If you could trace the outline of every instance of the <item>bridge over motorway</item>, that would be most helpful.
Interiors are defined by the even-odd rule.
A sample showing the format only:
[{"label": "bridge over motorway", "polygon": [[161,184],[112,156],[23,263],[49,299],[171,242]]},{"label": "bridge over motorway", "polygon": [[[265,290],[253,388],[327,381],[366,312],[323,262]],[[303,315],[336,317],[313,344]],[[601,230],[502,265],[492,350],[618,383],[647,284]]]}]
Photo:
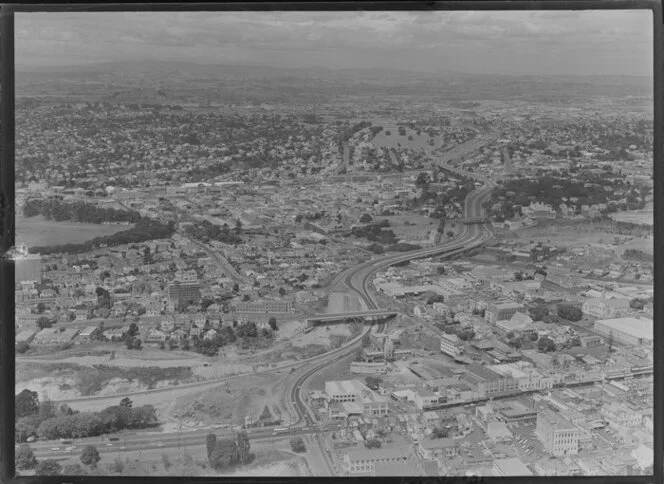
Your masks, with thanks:
[{"label": "bridge over motorway", "polygon": [[466,225],[481,224],[488,222],[488,220],[484,217],[468,217],[463,219],[463,223]]},{"label": "bridge over motorway", "polygon": [[354,311],[339,313],[334,313],[320,314],[306,319],[306,327],[311,327],[317,324],[340,322],[351,320],[361,320],[365,322],[371,322],[393,317],[397,317],[401,314],[396,311],[377,309],[374,310]]}]

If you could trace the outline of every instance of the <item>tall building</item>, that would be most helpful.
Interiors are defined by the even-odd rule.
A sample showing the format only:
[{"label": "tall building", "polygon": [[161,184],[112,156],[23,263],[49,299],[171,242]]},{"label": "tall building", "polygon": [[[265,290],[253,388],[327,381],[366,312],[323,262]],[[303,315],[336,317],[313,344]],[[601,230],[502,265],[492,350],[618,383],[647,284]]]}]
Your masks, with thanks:
[{"label": "tall building", "polygon": [[511,319],[516,312],[525,312],[526,308],[522,305],[514,302],[505,302],[507,303],[491,304],[486,308],[485,314],[485,318],[487,322],[494,324],[498,321],[507,320]]},{"label": "tall building", "polygon": [[178,307],[182,307],[199,303],[201,299],[200,286],[197,282],[178,282],[180,281],[171,283],[168,289],[169,297],[176,305]]},{"label": "tall building", "polygon": [[27,254],[18,256],[15,260],[15,282],[18,283],[28,281],[41,282],[42,276],[42,263],[41,256],[37,254]]},{"label": "tall building", "polygon": [[560,414],[548,409],[544,409],[537,414],[536,435],[541,440],[548,452],[555,456],[574,455],[578,454],[579,446],[579,428],[567,420]]},{"label": "tall building", "polygon": [[440,348],[441,352],[448,355],[453,357],[457,357],[461,355],[462,350],[462,343],[458,336],[454,334],[443,334],[440,339]]}]

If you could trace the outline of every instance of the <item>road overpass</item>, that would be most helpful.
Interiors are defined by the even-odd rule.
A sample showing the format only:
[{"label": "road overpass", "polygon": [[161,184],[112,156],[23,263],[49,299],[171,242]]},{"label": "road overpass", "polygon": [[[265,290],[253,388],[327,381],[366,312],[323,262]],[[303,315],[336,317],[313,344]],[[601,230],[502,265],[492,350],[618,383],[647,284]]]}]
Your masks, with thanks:
[{"label": "road overpass", "polygon": [[400,312],[388,310],[376,309],[378,310],[357,311],[337,313],[320,314],[306,319],[307,328],[318,323],[324,323],[343,322],[349,320],[361,320],[371,322],[382,319],[398,316]]}]

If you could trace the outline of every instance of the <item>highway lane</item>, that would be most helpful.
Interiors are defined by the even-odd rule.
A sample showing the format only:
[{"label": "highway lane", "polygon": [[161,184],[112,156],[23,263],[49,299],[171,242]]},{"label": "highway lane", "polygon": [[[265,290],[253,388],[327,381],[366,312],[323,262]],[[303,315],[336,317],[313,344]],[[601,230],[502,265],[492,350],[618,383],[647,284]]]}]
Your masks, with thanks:
[{"label": "highway lane", "polygon": [[[464,252],[470,249],[481,246],[492,237],[492,232],[483,225],[464,225],[460,234],[453,241],[431,248],[383,257],[360,264],[344,271],[333,279],[333,287],[341,284],[356,293],[365,303],[368,309],[379,309],[369,290],[369,285],[372,275],[382,269],[403,261],[439,255],[451,255]],[[303,372],[290,388],[291,402],[298,415],[298,419],[294,426],[299,426],[305,421],[309,424],[316,420],[302,396],[302,389],[308,379],[331,363],[343,359],[344,355],[340,354],[337,358],[329,362],[319,364]],[[488,196],[495,185],[487,179],[482,179],[486,185],[482,188],[475,190],[468,194],[464,209],[464,217],[469,218],[482,215],[483,210],[481,204],[484,199]],[[478,179],[476,175],[449,167],[455,172]],[[446,167],[451,160],[447,159],[443,162]],[[348,355],[355,350],[343,352]],[[323,458],[327,460],[327,456],[323,455]]]}]

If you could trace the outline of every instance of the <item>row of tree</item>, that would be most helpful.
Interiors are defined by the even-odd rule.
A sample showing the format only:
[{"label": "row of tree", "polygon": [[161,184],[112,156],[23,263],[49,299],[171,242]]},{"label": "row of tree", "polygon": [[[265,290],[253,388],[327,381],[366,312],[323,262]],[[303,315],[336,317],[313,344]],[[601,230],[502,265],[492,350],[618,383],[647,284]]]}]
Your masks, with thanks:
[{"label": "row of tree", "polygon": [[101,435],[125,429],[141,429],[153,427],[158,422],[156,411],[152,405],[146,405],[132,409],[130,400],[124,398],[120,405],[108,407],[99,412],[81,412],[73,410],[65,404],[56,409],[52,401],[47,400],[40,402],[36,392],[25,389],[15,397],[16,433],[16,442],[24,442],[31,437],[37,437],[49,440],[65,438],[81,438]]},{"label": "row of tree", "polygon": [[67,203],[54,199],[31,199],[26,201],[23,212],[24,216],[29,217],[41,215],[50,220],[61,221],[69,221],[91,223],[99,224],[103,222],[118,222],[122,221],[127,222],[136,223],[143,219],[139,212],[135,211],[130,211],[99,207],[93,204],[84,202],[77,201],[72,203]]}]

